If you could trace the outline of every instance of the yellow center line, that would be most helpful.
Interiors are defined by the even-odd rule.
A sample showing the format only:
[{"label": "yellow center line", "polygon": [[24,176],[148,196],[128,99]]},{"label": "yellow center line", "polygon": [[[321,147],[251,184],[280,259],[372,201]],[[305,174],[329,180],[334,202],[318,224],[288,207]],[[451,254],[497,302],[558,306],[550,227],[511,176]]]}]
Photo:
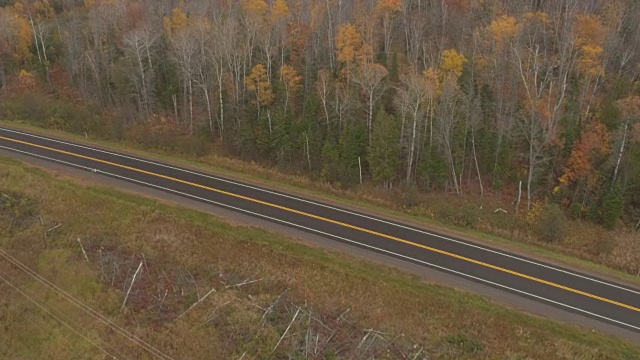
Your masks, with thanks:
[{"label": "yellow center line", "polygon": [[575,289],[518,272],[470,258],[414,242],[335,220],[286,207],[245,196],[176,178],[140,169],[63,150],[48,147],[19,140],[0,136],[1,139],[76,157],[153,176],[203,189],[236,198],[259,204],[297,214],[325,222],[356,230],[408,245],[444,255],[478,265],[536,282],[611,304],[631,310],[636,312],[640,312],[640,308]]}]

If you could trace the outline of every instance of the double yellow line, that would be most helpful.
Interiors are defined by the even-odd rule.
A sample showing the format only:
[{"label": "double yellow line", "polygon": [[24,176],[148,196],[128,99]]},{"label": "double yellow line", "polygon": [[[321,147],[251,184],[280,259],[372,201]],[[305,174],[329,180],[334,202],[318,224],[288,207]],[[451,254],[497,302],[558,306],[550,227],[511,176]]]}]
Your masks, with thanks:
[{"label": "double yellow line", "polygon": [[575,289],[518,272],[463,256],[407,240],[335,220],[271,203],[238,194],[233,193],[196,183],[136,168],[67,151],[53,148],[11,138],[0,136],[0,139],[67,155],[92,161],[153,176],[203,189],[236,198],[263,205],[337,225],[388,239],[393,241],[447,256],[519,277],[577,294],[611,304],[637,312],[640,312],[640,308]]}]

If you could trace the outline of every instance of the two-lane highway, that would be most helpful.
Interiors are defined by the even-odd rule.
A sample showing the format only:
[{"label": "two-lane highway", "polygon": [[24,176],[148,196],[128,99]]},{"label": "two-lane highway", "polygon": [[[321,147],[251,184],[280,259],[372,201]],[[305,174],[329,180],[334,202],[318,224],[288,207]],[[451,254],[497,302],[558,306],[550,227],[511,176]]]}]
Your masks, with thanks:
[{"label": "two-lane highway", "polygon": [[640,334],[640,290],[494,249],[411,226],[262,188],[166,164],[5,128],[0,128],[0,148],[128,181],[211,204],[306,231],[345,243],[351,244],[465,278],[599,320]]}]

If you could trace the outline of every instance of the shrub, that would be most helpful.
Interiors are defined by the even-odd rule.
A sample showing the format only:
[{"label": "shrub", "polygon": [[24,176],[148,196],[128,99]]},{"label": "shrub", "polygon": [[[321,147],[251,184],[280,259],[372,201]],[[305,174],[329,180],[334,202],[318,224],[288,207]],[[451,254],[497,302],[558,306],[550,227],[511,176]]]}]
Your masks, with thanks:
[{"label": "shrub", "polygon": [[537,220],[536,227],[536,235],[545,242],[559,242],[565,237],[566,231],[567,220],[565,215],[561,208],[556,204],[548,204],[543,207],[540,215]]}]

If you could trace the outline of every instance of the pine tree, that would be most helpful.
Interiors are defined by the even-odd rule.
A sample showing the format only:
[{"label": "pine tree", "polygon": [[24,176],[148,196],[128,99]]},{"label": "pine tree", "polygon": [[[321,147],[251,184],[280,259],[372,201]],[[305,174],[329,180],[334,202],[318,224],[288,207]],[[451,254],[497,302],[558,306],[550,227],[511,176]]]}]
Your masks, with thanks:
[{"label": "pine tree", "polygon": [[369,148],[368,160],[373,180],[378,183],[382,183],[383,187],[387,189],[391,188],[393,183],[397,179],[398,170],[401,164],[400,155],[400,150],[397,141],[399,137],[398,121],[395,116],[390,115],[383,111],[379,111],[374,126],[371,144]]}]

